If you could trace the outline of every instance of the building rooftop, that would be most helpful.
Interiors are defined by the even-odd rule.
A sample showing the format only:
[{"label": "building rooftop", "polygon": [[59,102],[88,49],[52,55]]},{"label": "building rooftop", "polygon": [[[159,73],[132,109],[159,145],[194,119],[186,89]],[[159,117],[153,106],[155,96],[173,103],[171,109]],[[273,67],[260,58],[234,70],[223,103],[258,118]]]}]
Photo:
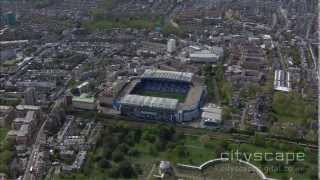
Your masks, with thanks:
[{"label": "building rooftop", "polygon": [[86,81],[81,84],[77,86],[77,88],[81,88],[88,85],[90,83]]},{"label": "building rooftop", "polygon": [[147,96],[133,95],[127,95],[123,97],[120,102],[122,104],[139,106],[144,107],[149,107],[163,109],[167,109],[174,110],[176,109],[178,104],[178,100],[177,99],[163,98]]},{"label": "building rooftop", "polygon": [[34,110],[32,111],[40,110],[40,106],[26,105],[18,105],[17,104],[16,109],[21,111],[26,110]]},{"label": "building rooftop", "polygon": [[26,114],[26,116],[21,118],[22,117],[15,118],[14,121],[15,122],[27,123],[25,124],[29,123],[34,120],[35,115],[35,111],[28,111]]},{"label": "building rooftop", "polygon": [[0,106],[0,118],[3,116],[5,116],[13,110],[13,107],[9,106]]},{"label": "building rooftop", "polygon": [[220,123],[222,118],[222,108],[213,104],[209,104],[209,105],[203,108],[202,109],[203,112],[202,113],[201,118],[206,122],[211,122]]},{"label": "building rooftop", "polygon": [[282,70],[275,70],[274,83],[274,89],[276,90],[288,92],[291,91],[291,74],[289,72]]},{"label": "building rooftop", "polygon": [[172,71],[168,71],[152,69],[148,69],[147,71],[146,69],[142,76],[142,78],[148,78],[163,79],[167,79],[179,81],[191,82],[192,81],[193,73],[181,72]]},{"label": "building rooftop", "polygon": [[197,52],[190,54],[190,57],[193,58],[218,58],[220,57],[216,54],[205,51],[206,52]]},{"label": "building rooftop", "polygon": [[83,93],[79,96],[73,96],[73,99],[71,100],[76,101],[89,103],[93,103],[95,102],[95,98],[91,96],[87,95],[89,94]]}]

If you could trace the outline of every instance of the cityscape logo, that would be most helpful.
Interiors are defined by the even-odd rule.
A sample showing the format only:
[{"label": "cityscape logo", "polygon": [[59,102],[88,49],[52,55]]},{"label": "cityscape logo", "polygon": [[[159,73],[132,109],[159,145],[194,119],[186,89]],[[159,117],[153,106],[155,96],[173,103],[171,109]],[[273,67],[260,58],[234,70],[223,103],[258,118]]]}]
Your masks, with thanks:
[{"label": "cityscape logo", "polygon": [[227,158],[232,161],[241,160],[248,161],[246,162],[255,161],[264,161],[269,162],[273,161],[284,162],[287,164],[290,162],[300,161],[304,161],[306,156],[305,157],[305,153],[301,152],[256,152],[250,153],[246,152],[242,152],[238,150],[232,150],[228,152],[224,152],[220,154],[220,158]]}]

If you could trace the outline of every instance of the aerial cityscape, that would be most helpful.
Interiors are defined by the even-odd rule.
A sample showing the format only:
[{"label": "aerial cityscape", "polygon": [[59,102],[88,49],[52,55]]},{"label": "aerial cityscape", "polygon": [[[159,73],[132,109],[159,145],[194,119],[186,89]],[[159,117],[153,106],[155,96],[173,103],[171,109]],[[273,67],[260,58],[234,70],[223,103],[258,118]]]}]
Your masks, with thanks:
[{"label": "aerial cityscape", "polygon": [[316,0],[0,0],[0,180],[211,180],[319,180],[320,171],[318,167],[319,113],[319,37],[320,33],[319,14],[320,1]]}]

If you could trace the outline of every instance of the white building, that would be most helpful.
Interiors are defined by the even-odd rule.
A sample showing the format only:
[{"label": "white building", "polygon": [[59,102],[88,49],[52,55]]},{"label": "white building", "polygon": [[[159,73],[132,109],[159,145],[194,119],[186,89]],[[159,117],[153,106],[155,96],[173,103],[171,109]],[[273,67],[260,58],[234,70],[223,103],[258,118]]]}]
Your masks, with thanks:
[{"label": "white building", "polygon": [[217,63],[223,56],[224,52],[223,48],[219,47],[209,47],[208,49],[198,50],[191,52],[190,53],[190,60],[191,62],[200,63]]},{"label": "white building", "polygon": [[201,123],[204,127],[216,127],[220,125],[222,121],[222,108],[214,104],[208,104],[208,105],[202,108]]},{"label": "white building", "polygon": [[290,72],[282,70],[275,70],[274,83],[274,88],[275,90],[287,92],[291,91],[292,87],[291,89],[291,76]]},{"label": "white building", "polygon": [[167,43],[167,52],[172,53],[176,50],[176,40],[173,39],[169,39]]},{"label": "white building", "polygon": [[86,81],[77,86],[78,91],[79,89],[80,94],[83,93],[87,93],[89,89],[89,82]]}]

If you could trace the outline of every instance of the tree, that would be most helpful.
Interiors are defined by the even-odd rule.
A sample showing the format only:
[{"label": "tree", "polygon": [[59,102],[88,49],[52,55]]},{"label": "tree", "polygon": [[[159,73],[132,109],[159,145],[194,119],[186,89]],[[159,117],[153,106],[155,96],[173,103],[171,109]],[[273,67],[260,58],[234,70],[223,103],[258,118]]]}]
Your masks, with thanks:
[{"label": "tree", "polygon": [[120,174],[118,167],[112,167],[109,172],[110,177],[115,178],[119,178]]},{"label": "tree", "polygon": [[124,159],[124,153],[120,151],[118,149],[116,150],[112,153],[112,160],[116,162],[118,162]]},{"label": "tree", "polygon": [[8,174],[9,172],[9,168],[7,164],[1,163],[0,164],[0,172],[2,172]]},{"label": "tree", "polygon": [[156,149],[154,145],[150,145],[152,146],[149,146],[149,150],[148,148],[149,154],[154,156],[158,155],[158,151]]},{"label": "tree", "polygon": [[131,178],[136,176],[136,174],[130,162],[128,161],[121,161],[119,164],[118,171],[119,169],[119,173],[122,177],[127,178]]},{"label": "tree", "polygon": [[254,137],[254,143],[255,145],[264,147],[266,145],[265,142],[266,142],[264,137],[263,136],[263,135],[256,133]]},{"label": "tree", "polygon": [[135,148],[131,148],[130,150],[129,148],[128,155],[131,156],[137,156],[141,153],[140,152],[139,150]]},{"label": "tree", "polygon": [[226,152],[225,148],[221,147],[223,146],[217,146],[219,147],[215,148],[215,152],[216,158],[230,158],[228,157],[224,157],[223,154],[224,153]]},{"label": "tree", "polygon": [[206,76],[211,76],[212,74],[212,70],[213,72],[212,67],[211,65],[205,65],[203,69],[204,73],[202,74]]},{"label": "tree", "polygon": [[215,69],[215,74],[216,80],[218,83],[222,81],[223,81],[224,77],[224,68],[222,64],[218,64]]},{"label": "tree", "polygon": [[104,147],[103,150],[103,154],[102,152],[103,156],[104,157],[109,159],[113,156],[112,155],[113,150],[108,147]]},{"label": "tree", "polygon": [[208,144],[210,140],[210,136],[208,135],[202,135],[202,137],[201,135],[199,139],[200,141],[203,146],[209,145]]},{"label": "tree", "polygon": [[142,137],[144,137],[142,138],[152,143],[155,141],[157,132],[157,131],[158,130],[153,127],[148,127],[144,129]]},{"label": "tree", "polygon": [[159,127],[158,125],[159,131],[159,137],[163,140],[167,141],[171,140],[174,134],[175,134],[175,130],[174,127],[165,125],[160,125]]},{"label": "tree", "polygon": [[142,130],[140,129],[138,129],[134,131],[134,140],[136,143],[140,142],[140,141],[142,134]]},{"label": "tree", "polygon": [[181,145],[177,145],[174,150],[174,152],[179,156],[177,157],[183,158],[187,156],[188,154],[185,147]]},{"label": "tree", "polygon": [[100,167],[106,169],[112,167],[111,162],[106,158],[101,158],[98,163]]},{"label": "tree", "polygon": [[129,148],[127,144],[123,143],[121,144],[117,147],[118,150],[125,154],[128,152]]},{"label": "tree", "polygon": [[317,167],[312,167],[308,169],[308,176],[309,176],[311,180],[317,180],[318,178],[318,174]]},{"label": "tree", "polygon": [[222,114],[222,118],[223,120],[227,120],[231,119],[231,108],[227,106],[224,106],[223,109]]},{"label": "tree", "polygon": [[228,141],[224,140],[225,141],[221,141],[219,144],[219,146],[220,146],[226,150],[230,149],[229,148],[230,144]]},{"label": "tree", "polygon": [[315,130],[311,130],[306,134],[305,139],[309,141],[317,142],[318,136],[316,131]]},{"label": "tree", "polygon": [[130,131],[127,135],[125,139],[127,141],[125,141],[128,145],[132,146],[136,143],[135,138],[135,132],[134,131]]},{"label": "tree", "polygon": [[142,168],[141,168],[140,164],[135,163],[133,166],[134,170],[136,174],[142,174],[143,172]]},{"label": "tree", "polygon": [[165,140],[160,139],[162,138],[157,138],[155,142],[155,146],[158,151],[162,151],[166,149],[166,144]]}]

